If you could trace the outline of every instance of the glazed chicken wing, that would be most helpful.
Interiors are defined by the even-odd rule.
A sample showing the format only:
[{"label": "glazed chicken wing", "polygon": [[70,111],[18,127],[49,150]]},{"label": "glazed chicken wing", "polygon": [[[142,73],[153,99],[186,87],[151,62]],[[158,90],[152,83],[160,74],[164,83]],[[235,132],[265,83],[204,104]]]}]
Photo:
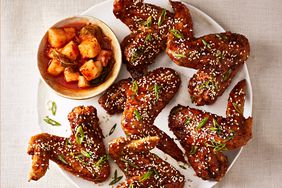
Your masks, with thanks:
[{"label": "glazed chicken wing", "polygon": [[252,138],[252,117],[245,119],[243,115],[244,104],[246,92],[246,83],[244,79],[236,85],[230,94],[227,107],[227,114],[226,118],[213,114],[196,109],[179,105],[172,109],[169,118],[169,126],[179,140],[186,152],[189,162],[198,176],[205,180],[215,179],[216,181],[220,181],[225,174],[228,166],[228,158],[221,152],[238,148],[246,144]]},{"label": "glazed chicken wing", "polygon": [[121,80],[112,86],[100,97],[99,102],[104,109],[110,114],[118,113],[124,110],[122,121],[122,128],[127,135],[134,135],[136,139],[146,136],[159,136],[160,142],[156,145],[159,149],[173,157],[175,159],[179,161],[185,162],[182,152],[173,140],[168,135],[153,124],[156,117],[178,91],[180,83],[180,79],[176,72],[168,68],[159,68],[136,80],[131,81],[128,79]]},{"label": "glazed chicken wing", "polygon": [[226,89],[230,84],[232,79],[248,58],[250,51],[248,39],[242,35],[229,32],[215,34],[211,34],[197,38],[193,38],[193,29],[192,20],[188,9],[184,4],[179,3],[173,7],[176,7],[175,12],[180,9],[184,11],[178,11],[175,15],[175,19],[173,29],[174,32],[169,33],[166,52],[175,63],[181,66],[198,69],[198,72],[190,79],[188,88],[192,101],[197,105],[213,104],[219,96],[221,96]]},{"label": "glazed chicken wing", "polygon": [[99,125],[96,109],[91,106],[86,107],[80,106],[73,109],[68,116],[70,123],[72,134],[69,138],[60,137],[44,133],[33,136],[30,140],[28,148],[28,154],[32,156],[32,168],[29,175],[29,180],[39,180],[46,172],[49,164],[49,160],[51,160],[58,164],[59,166],[77,176],[96,183],[102,182],[106,180],[110,173],[110,167],[107,159],[108,159],[103,141],[103,135]]},{"label": "glazed chicken wing", "polygon": [[112,141],[109,146],[109,153],[112,159],[116,162],[119,167],[123,171],[126,176],[127,180],[116,187],[121,188],[128,188],[137,187],[144,188],[153,187],[180,188],[184,187],[185,180],[183,175],[168,163],[164,161],[156,155],[148,152],[155,147],[160,140],[158,137],[146,137],[138,140],[134,140],[131,138],[125,138],[121,137]]},{"label": "glazed chicken wing", "polygon": [[173,21],[173,14],[167,10],[155,5],[149,4],[139,0],[115,0],[114,5],[114,9],[113,11],[116,17],[124,23],[131,29],[132,33],[124,39],[121,45],[124,57],[124,61],[126,62],[128,70],[134,78],[144,75],[147,71],[147,66],[153,63],[155,58],[163,51],[165,50],[166,42],[167,38],[167,34],[172,25]]}]

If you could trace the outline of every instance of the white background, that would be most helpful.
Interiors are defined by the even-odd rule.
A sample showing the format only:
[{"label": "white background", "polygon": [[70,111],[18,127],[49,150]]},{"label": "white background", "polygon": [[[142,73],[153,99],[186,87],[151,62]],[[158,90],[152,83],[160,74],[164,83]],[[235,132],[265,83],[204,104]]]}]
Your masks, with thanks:
[{"label": "white background", "polygon": [[[39,77],[36,67],[36,59],[37,47],[41,38],[50,25],[61,19],[79,14],[102,0],[50,0],[46,1],[32,0],[1,0],[1,187],[5,188],[36,187],[44,188],[55,187],[70,188],[74,186],[66,180],[52,162],[47,173],[39,182],[27,183],[27,173],[30,167],[31,159],[26,153],[27,144],[30,137],[38,132],[36,105],[37,88]],[[254,138],[245,148],[232,169],[217,187],[272,187],[282,187],[282,143],[281,139],[282,131],[281,119],[282,111],[282,0],[248,0],[191,0],[187,2],[202,10],[214,19],[227,30],[245,34],[249,38],[251,45],[251,62],[248,66],[253,86],[254,100],[253,112],[254,120]]]}]

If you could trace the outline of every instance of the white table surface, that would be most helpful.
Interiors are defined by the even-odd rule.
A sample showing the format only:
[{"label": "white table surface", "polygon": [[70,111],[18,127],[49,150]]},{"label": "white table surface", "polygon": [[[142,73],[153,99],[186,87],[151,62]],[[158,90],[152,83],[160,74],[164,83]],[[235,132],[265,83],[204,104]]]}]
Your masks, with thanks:
[{"label": "white table surface", "polygon": [[[69,188],[74,186],[63,177],[52,162],[50,169],[40,181],[27,183],[27,174],[31,164],[31,158],[25,153],[29,137],[40,132],[37,125],[36,106],[37,86],[39,78],[36,66],[36,57],[37,47],[42,36],[49,26],[61,19],[78,14],[102,0],[43,0],[1,0],[1,188],[35,187],[46,188],[54,187]],[[254,100],[253,111],[254,121],[253,138],[245,148],[232,169],[216,187],[236,187],[245,188],[260,187],[277,188],[282,186],[282,127],[281,123],[282,111],[282,0],[276,0],[189,0],[188,2],[204,11],[218,22],[227,30],[245,34],[249,38],[251,45],[251,62],[248,66],[253,86]]]}]

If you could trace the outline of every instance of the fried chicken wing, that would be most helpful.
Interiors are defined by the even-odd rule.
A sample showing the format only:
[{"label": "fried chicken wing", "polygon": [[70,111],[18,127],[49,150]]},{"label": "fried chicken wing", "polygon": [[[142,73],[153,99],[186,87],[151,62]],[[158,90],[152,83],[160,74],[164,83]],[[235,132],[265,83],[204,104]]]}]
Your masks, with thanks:
[{"label": "fried chicken wing", "polygon": [[121,137],[114,140],[109,144],[109,153],[112,159],[116,162],[119,167],[123,171],[126,176],[127,180],[116,187],[121,188],[125,188],[138,187],[142,188],[153,187],[163,187],[180,188],[184,187],[185,180],[183,175],[168,163],[164,161],[156,155],[149,151],[154,148],[161,139],[158,137],[146,137],[138,140],[134,140],[131,138],[125,138]]},{"label": "fried chicken wing", "polygon": [[173,28],[174,32],[171,32],[168,37],[166,52],[175,63],[181,66],[198,69],[198,72],[190,79],[188,88],[192,101],[198,105],[213,104],[218,97],[222,95],[226,88],[230,85],[231,81],[241,67],[246,61],[250,53],[250,48],[248,40],[245,36],[229,32],[215,34],[211,34],[197,38],[193,38],[193,29],[192,20],[188,9],[184,4],[179,3],[173,7],[176,7],[175,12],[180,9],[184,11],[178,11],[175,15],[175,19]]},{"label": "fried chicken wing", "polygon": [[139,0],[115,0],[114,5],[114,15],[124,23],[131,29],[132,33],[124,39],[121,46],[126,64],[129,71],[134,78],[141,76],[146,73],[148,65],[153,63],[155,58],[163,51],[165,50],[166,42],[167,38],[167,34],[172,25],[173,21],[173,14],[167,10],[155,5],[149,4]]},{"label": "fried chicken wing", "polygon": [[[154,136],[156,135],[163,139],[160,141],[160,145],[157,147],[170,155],[177,160],[185,162],[183,157],[182,152],[168,135],[162,131],[153,126],[154,121],[157,116],[175,95],[179,88],[180,84],[180,78],[177,73],[173,70],[168,68],[159,68],[138,79],[133,81],[130,85],[126,85],[125,89],[127,98],[122,116],[122,127],[124,131],[128,135],[135,135],[140,137],[149,136],[149,135]],[[174,145],[174,148],[169,147],[170,145]]]},{"label": "fried chicken wing", "polygon": [[246,91],[246,81],[242,79],[233,89],[230,94],[227,107],[227,114],[226,118],[213,114],[196,109],[179,105],[172,109],[169,116],[169,126],[179,140],[186,152],[189,162],[198,176],[205,180],[215,179],[216,181],[220,181],[225,174],[228,166],[228,159],[221,151],[236,149],[246,144],[252,138],[252,117],[245,119],[243,115],[243,111]]},{"label": "fried chicken wing", "polygon": [[107,158],[105,147],[103,141],[103,135],[99,125],[96,109],[91,106],[86,107],[80,106],[73,109],[68,116],[72,132],[71,136],[68,138],[61,137],[44,133],[31,137],[28,148],[28,154],[32,156],[32,168],[29,175],[29,180],[39,180],[46,172],[49,164],[49,160],[51,160],[58,164],[59,166],[75,175],[96,183],[102,182],[106,180],[110,173],[110,167]]},{"label": "fried chicken wing", "polygon": [[161,150],[179,161],[185,162],[182,152],[173,140],[168,135],[153,124],[156,117],[178,91],[180,83],[180,79],[176,72],[171,69],[165,68],[159,68],[136,80],[130,81],[129,79],[121,80],[112,86],[100,97],[99,102],[104,109],[110,114],[118,113],[124,110],[122,121],[122,128],[127,135],[134,135],[135,139],[141,138],[145,136],[158,136],[161,140],[156,146]]}]

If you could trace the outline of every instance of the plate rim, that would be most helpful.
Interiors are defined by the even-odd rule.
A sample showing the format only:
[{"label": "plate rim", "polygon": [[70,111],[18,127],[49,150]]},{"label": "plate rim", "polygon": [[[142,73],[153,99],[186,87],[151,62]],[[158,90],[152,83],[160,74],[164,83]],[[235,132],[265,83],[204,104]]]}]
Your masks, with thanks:
[{"label": "plate rim", "polygon": [[[180,0],[181,2],[190,8],[192,8],[203,16],[210,22],[212,22],[212,25],[216,25],[222,32],[226,31],[223,27],[210,16],[199,8],[189,3],[185,2],[182,1],[184,0]],[[250,116],[252,116],[253,112],[253,94],[251,80],[247,65],[245,62],[242,68],[243,68],[246,74],[246,79],[249,85],[248,90],[250,98],[249,99],[250,107],[249,112],[250,110]],[[40,101],[39,93],[39,89],[41,84],[42,84],[46,87],[45,83],[40,77],[38,83],[36,87],[37,91],[36,108],[37,112],[36,114],[37,118],[36,118],[41,132],[43,131],[40,125],[39,114],[39,99]],[[112,2],[115,0],[106,0],[104,1],[93,5],[84,11],[77,15],[78,16],[92,16],[88,14],[91,10],[104,5],[110,2]],[[66,171],[65,171],[57,165],[55,165],[56,167],[65,178],[75,186],[75,187],[80,188],[80,186],[68,175]],[[244,148],[244,146],[242,146],[239,150],[237,154],[234,158],[233,160],[228,167],[226,174],[229,172],[238,159],[242,152]],[[212,183],[211,188],[221,182],[214,181],[209,183]],[[94,187],[98,184],[93,184]],[[111,30],[114,32],[112,29]]]}]

